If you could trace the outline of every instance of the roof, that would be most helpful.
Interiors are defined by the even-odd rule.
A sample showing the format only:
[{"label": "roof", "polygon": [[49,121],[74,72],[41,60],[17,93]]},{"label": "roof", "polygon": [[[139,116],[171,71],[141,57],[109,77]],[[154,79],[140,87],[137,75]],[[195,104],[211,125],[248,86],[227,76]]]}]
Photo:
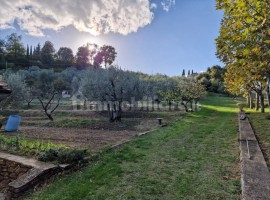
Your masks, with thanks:
[{"label": "roof", "polygon": [[4,87],[8,86],[8,84],[3,82],[0,82],[0,87]]}]

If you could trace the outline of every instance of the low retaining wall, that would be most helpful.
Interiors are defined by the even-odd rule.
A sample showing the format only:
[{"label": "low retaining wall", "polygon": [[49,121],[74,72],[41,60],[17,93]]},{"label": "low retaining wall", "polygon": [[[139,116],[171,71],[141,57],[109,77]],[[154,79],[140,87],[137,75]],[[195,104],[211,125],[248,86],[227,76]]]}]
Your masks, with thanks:
[{"label": "low retaining wall", "polygon": [[65,170],[70,169],[70,165],[56,165],[48,163],[41,162],[36,160],[23,157],[0,152],[0,182],[1,188],[0,192],[4,194],[4,200],[18,199],[22,199],[24,193],[30,189],[33,189],[37,187],[46,183],[57,175],[65,172]]},{"label": "low retaining wall", "polygon": [[20,176],[26,173],[27,171],[31,169],[31,167],[25,166],[19,163],[12,161],[6,159],[0,158],[0,192],[3,192],[5,188],[7,188],[9,183],[15,180]]},{"label": "low retaining wall", "polygon": [[240,153],[241,167],[241,177],[242,199],[245,200],[269,199],[270,199],[270,174],[268,169],[264,158],[253,130],[247,117],[244,118],[245,113],[239,113],[239,130],[240,134],[239,136],[241,155]]}]

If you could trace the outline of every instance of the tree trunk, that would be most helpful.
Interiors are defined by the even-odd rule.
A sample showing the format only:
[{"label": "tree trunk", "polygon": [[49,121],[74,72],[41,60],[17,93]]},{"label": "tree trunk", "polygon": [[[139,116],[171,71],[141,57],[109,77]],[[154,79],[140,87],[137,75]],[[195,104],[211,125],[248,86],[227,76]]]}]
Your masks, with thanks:
[{"label": "tree trunk", "polygon": [[198,100],[195,100],[194,105],[195,103],[195,111],[199,110],[198,109]]},{"label": "tree trunk", "polygon": [[48,118],[52,121],[54,121],[54,120],[51,114],[50,114],[46,112],[45,112]]},{"label": "tree trunk", "polygon": [[30,105],[33,100],[32,98],[31,100],[27,101],[27,107],[30,108]]},{"label": "tree trunk", "polygon": [[122,109],[120,101],[118,107],[117,115],[115,120],[121,122],[122,113]]},{"label": "tree trunk", "polygon": [[248,94],[246,98],[246,101],[247,107],[250,107],[250,94]]},{"label": "tree trunk", "polygon": [[255,108],[257,112],[259,109],[259,96],[257,92],[256,93],[256,103]]},{"label": "tree trunk", "polygon": [[157,101],[157,108],[158,112],[160,109],[160,103],[161,102]]},{"label": "tree trunk", "polygon": [[118,121],[119,122],[121,121],[122,111],[121,103],[120,102],[118,106],[118,110],[117,111],[117,106],[114,102],[111,110],[110,108],[110,104],[107,104],[107,107],[109,115],[109,121],[112,122]]},{"label": "tree trunk", "polygon": [[115,121],[113,119],[113,111],[111,111],[110,105],[111,104],[107,103],[107,107],[109,120],[111,122]]},{"label": "tree trunk", "polygon": [[169,111],[171,111],[172,102],[170,101],[168,102],[169,106]]},{"label": "tree trunk", "polygon": [[50,110],[52,111],[49,111],[54,98],[57,93],[53,93],[51,97],[46,104],[45,102],[44,104],[43,99],[39,98],[38,98],[46,115],[52,122],[54,120],[52,116],[52,114],[58,107],[60,103],[61,98],[62,97],[58,98],[57,103],[53,109]]},{"label": "tree trunk", "polygon": [[182,102],[182,104],[184,107],[186,112],[188,112],[188,109],[187,105],[188,101],[187,103]]},{"label": "tree trunk", "polygon": [[269,111],[270,113],[270,90],[269,86],[267,86],[266,91],[267,98]]},{"label": "tree trunk", "polygon": [[191,99],[190,103],[190,107],[192,111],[193,109],[193,101]]},{"label": "tree trunk", "polygon": [[261,113],[264,113],[265,111],[264,98],[264,94],[262,93],[261,92],[260,97],[261,111]]},{"label": "tree trunk", "polygon": [[250,103],[249,104],[249,108],[252,109],[254,108],[253,99],[252,93],[249,93],[249,97]]}]

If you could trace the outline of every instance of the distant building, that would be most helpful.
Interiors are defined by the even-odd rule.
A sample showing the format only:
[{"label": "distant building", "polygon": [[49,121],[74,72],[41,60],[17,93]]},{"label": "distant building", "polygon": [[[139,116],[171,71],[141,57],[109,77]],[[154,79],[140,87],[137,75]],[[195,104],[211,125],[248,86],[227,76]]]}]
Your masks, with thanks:
[{"label": "distant building", "polygon": [[74,93],[70,99],[72,102],[73,110],[81,110],[86,108],[87,98],[83,95],[81,91],[77,91],[75,94]]},{"label": "distant building", "polygon": [[62,90],[62,98],[70,98],[71,96],[68,91],[64,90],[63,92]]},{"label": "distant building", "polygon": [[193,72],[190,76],[196,77],[194,76],[200,75],[196,72],[194,74]]}]

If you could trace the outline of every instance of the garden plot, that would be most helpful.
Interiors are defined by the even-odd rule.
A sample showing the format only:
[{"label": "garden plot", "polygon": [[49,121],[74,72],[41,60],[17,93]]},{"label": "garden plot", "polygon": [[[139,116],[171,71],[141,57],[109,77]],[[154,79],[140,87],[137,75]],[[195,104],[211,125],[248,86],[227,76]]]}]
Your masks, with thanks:
[{"label": "garden plot", "polygon": [[20,139],[43,142],[47,142],[57,144],[61,144],[73,147],[88,148],[93,151],[101,149],[101,148],[125,141],[135,136],[136,134],[158,128],[159,127],[156,117],[164,117],[165,123],[176,117],[176,116],[181,117],[182,113],[178,112],[148,112],[144,111],[132,112],[126,112],[123,116],[122,122],[109,123],[107,117],[107,113],[100,112],[100,113],[88,111],[59,111],[55,113],[55,121],[50,121],[45,117],[43,112],[36,110],[24,110],[17,113],[22,116],[21,126],[18,132],[2,132],[2,134],[8,137],[14,137],[19,136]]}]

